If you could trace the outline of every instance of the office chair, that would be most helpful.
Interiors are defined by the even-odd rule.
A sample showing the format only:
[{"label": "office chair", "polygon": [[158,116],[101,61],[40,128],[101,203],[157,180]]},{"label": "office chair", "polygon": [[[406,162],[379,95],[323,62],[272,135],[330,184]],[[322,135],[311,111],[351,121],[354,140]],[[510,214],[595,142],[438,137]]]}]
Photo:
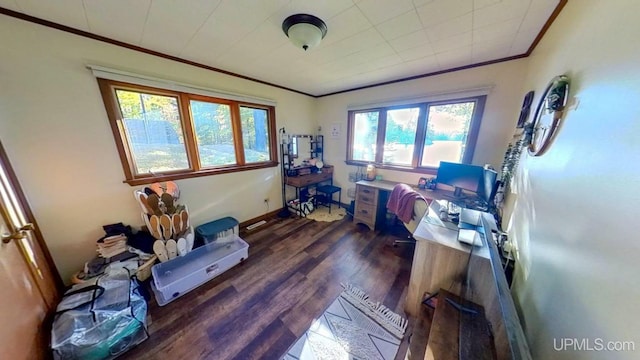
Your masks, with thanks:
[{"label": "office chair", "polygon": [[[416,229],[423,217],[428,212],[430,201],[424,198],[419,194],[405,184],[397,184],[394,188],[387,204],[387,208],[391,213],[396,214],[396,218],[401,221],[406,229],[412,234]],[[410,221],[404,222],[398,214],[402,212],[405,202],[408,198],[415,199],[411,216],[403,216]],[[406,238],[408,239],[395,240],[393,245],[396,246],[401,243],[414,243],[415,239],[411,235]],[[409,215],[406,211],[404,215]]]},{"label": "office chair", "polygon": [[416,229],[423,217],[428,212],[429,206],[428,202],[423,199],[416,199],[414,206],[414,214],[410,222],[406,223],[402,222],[405,228],[409,231],[410,235],[406,239],[402,239],[394,240],[393,246],[403,243],[415,243],[415,240],[412,235]]}]

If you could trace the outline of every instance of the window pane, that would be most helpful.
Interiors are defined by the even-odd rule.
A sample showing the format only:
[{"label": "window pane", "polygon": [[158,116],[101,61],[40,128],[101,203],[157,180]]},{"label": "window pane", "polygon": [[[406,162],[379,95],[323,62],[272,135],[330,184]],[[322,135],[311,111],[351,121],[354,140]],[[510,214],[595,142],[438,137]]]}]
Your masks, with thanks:
[{"label": "window pane", "polygon": [[240,113],[245,160],[246,163],[264,162],[270,160],[268,118],[267,110],[240,106]]},{"label": "window pane", "polygon": [[469,130],[475,106],[475,102],[460,103],[431,106],[429,109],[427,129],[423,153],[421,166],[428,166],[437,167],[440,161],[455,162],[461,162],[463,157],[467,140]]},{"label": "window pane", "polygon": [[375,161],[376,147],[379,113],[377,111],[373,112],[356,113],[354,118],[353,135],[353,142],[352,146],[353,156],[352,160],[369,161]]},{"label": "window pane", "polygon": [[191,100],[190,104],[200,161],[201,167],[211,167],[236,164],[235,148],[231,118],[230,106],[225,104],[220,104],[209,102]]},{"label": "window pane", "polygon": [[178,101],[175,97],[142,93],[133,91],[115,90],[120,110],[123,117],[123,122],[133,159],[136,174],[144,174],[189,169],[189,165],[184,140],[178,108]]},{"label": "window pane", "polygon": [[418,108],[408,108],[406,109],[397,109],[387,111],[386,129],[383,156],[383,163],[402,165],[412,165],[413,155],[415,144],[417,125],[420,109]]}]

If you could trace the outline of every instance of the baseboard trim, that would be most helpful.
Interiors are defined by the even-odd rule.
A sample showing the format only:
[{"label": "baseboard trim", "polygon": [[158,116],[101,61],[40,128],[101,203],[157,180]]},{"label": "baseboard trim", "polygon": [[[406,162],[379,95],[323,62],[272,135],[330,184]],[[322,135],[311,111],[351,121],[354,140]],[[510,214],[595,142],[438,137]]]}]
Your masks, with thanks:
[{"label": "baseboard trim", "polygon": [[254,218],[244,221],[239,224],[239,229],[240,227],[241,231],[246,231],[246,227],[259,221],[264,220],[268,221],[268,219],[273,218],[277,216],[278,212],[280,212],[282,208],[277,209],[269,212]]},{"label": "baseboard trim", "polygon": [[[239,224],[239,227],[241,231],[247,231],[246,227],[250,225],[258,222],[262,220],[264,220],[268,222],[268,220],[272,218],[276,218],[278,213],[283,209],[279,208],[264,214],[248,220],[244,221]],[[349,204],[341,203],[340,204],[341,207],[347,209],[349,208]],[[338,205],[335,202],[334,205]]]}]

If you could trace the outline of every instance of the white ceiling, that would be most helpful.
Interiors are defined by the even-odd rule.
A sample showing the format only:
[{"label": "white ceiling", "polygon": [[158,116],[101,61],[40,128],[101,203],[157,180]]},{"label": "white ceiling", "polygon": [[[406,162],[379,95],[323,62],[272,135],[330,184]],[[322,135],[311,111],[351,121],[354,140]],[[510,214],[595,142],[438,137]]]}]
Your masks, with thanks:
[{"label": "white ceiling", "polygon": [[[523,54],[527,51],[560,0],[255,0],[0,0],[1,7],[109,38],[314,95],[320,95],[454,68]],[[281,29],[282,20],[295,13],[307,13],[320,17],[328,25],[328,33],[320,45],[306,52],[293,46]]]}]

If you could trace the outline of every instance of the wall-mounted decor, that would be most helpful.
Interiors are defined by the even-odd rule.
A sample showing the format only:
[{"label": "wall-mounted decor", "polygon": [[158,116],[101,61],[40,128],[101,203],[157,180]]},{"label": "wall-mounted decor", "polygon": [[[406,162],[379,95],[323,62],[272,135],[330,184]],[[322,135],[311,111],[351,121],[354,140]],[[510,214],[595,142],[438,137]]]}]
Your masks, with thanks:
[{"label": "wall-mounted decor", "polygon": [[517,167],[523,148],[530,143],[531,135],[531,130],[529,127],[525,127],[529,114],[534,95],[534,91],[529,91],[525,96],[518,121],[516,127],[516,131],[511,142],[509,144],[504,156],[503,163],[502,162],[500,181],[503,186],[507,188],[510,183],[511,179]]},{"label": "wall-mounted decor", "polygon": [[560,75],[553,78],[547,86],[542,95],[536,109],[534,117],[529,125],[527,125],[527,132],[531,134],[528,149],[529,154],[533,156],[541,156],[549,147],[556,131],[558,127],[568,100],[569,90],[569,78],[565,75]]},{"label": "wall-mounted decor", "polygon": [[523,102],[519,119],[516,127],[519,129],[523,128],[528,118],[530,112],[530,108],[533,100],[534,95],[534,91],[529,91],[525,96]]},{"label": "wall-mounted decor", "polygon": [[330,133],[331,134],[331,138],[336,139],[340,138],[341,130],[341,125],[339,122],[335,122],[331,124]]}]

